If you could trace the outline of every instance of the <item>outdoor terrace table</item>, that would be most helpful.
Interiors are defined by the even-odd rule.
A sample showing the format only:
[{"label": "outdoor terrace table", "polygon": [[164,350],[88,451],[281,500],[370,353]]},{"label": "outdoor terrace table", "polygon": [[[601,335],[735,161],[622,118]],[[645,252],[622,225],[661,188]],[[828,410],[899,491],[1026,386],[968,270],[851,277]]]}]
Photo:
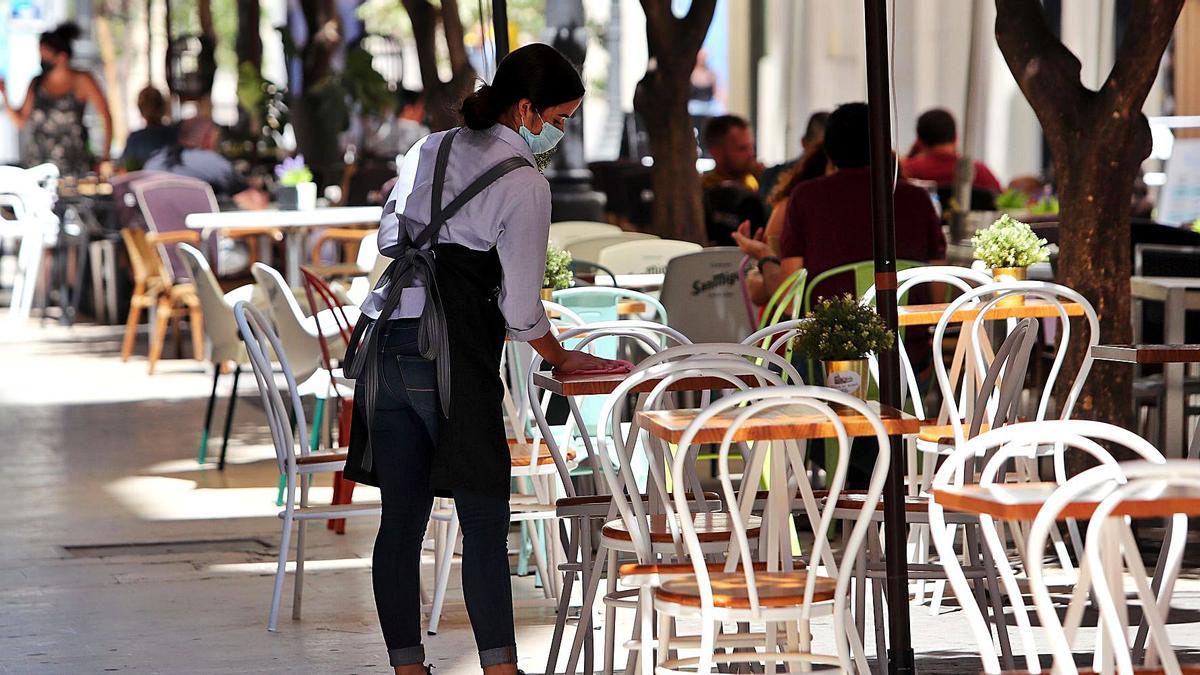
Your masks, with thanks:
[{"label": "outdoor terrace table", "polygon": [[[646,291],[661,288],[665,275],[660,273],[655,274],[647,273],[643,274],[615,274],[615,286],[631,290]],[[595,283],[599,286],[614,286],[614,278],[606,274],[596,274]]]},{"label": "outdoor terrace table", "polygon": [[[1059,316],[1057,305],[1040,298],[1026,298],[1024,304],[1018,306],[992,307],[985,316],[984,320],[1001,320],[1013,318],[1050,318]],[[936,325],[944,313],[950,307],[949,303],[898,306],[898,323],[899,327],[929,325]],[[963,323],[973,321],[979,317],[979,306],[967,306],[956,312],[951,319],[950,323]],[[1062,305],[1068,316],[1083,316],[1083,309],[1079,303],[1067,302]]]},{"label": "outdoor terrace table", "polygon": [[[1182,457],[1184,413],[1183,371],[1185,364],[1200,363],[1200,344],[1133,344],[1128,345],[1097,345],[1092,348],[1092,355],[1095,359],[1137,364],[1160,364],[1164,366],[1164,381],[1166,385],[1166,395],[1160,414],[1164,431],[1164,455],[1178,447]],[[1200,422],[1198,422],[1187,457],[1193,460],[1200,451]],[[1174,378],[1170,370],[1176,371]]]},{"label": "outdoor terrace table", "polygon": [[[1167,344],[1182,344],[1185,340],[1185,320],[1187,311],[1200,311],[1200,278],[1132,276],[1131,281],[1131,294],[1136,304],[1152,301],[1162,302],[1164,310],[1163,342]],[[1182,456],[1184,443],[1183,426],[1180,418],[1184,405],[1184,385],[1185,365],[1181,362],[1164,363],[1163,371],[1165,392],[1163,440],[1164,454],[1173,455],[1177,452]],[[1135,331],[1141,331],[1140,310],[1135,316]],[[1172,419],[1166,415],[1174,416],[1174,424],[1166,425],[1167,420]]]},{"label": "outdoor terrace table", "polygon": [[249,211],[232,211],[189,214],[185,221],[187,228],[200,230],[205,234],[214,230],[230,230],[246,228],[276,228],[282,230],[285,236],[286,256],[284,275],[289,285],[298,286],[302,283],[300,271],[301,262],[305,256],[304,242],[308,231],[314,228],[378,223],[382,215],[382,207],[328,207],[309,210],[283,210],[273,209]]}]

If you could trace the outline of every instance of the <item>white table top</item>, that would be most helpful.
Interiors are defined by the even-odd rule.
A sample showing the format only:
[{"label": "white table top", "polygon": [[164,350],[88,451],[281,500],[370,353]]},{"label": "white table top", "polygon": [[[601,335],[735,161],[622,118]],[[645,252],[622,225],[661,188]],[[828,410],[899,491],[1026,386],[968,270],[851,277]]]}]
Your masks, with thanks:
[{"label": "white table top", "polygon": [[247,211],[229,211],[213,213],[197,213],[186,216],[186,226],[191,229],[228,229],[252,227],[301,228],[369,224],[378,224],[382,215],[382,207],[368,206],[370,207],[329,207],[303,211],[274,209]]},{"label": "white table top", "polygon": [[1172,291],[1183,291],[1186,295],[1186,309],[1200,309],[1200,298],[1195,295],[1200,289],[1200,277],[1160,277],[1132,276],[1131,281],[1131,292],[1134,298],[1163,301],[1167,299],[1167,294]]}]

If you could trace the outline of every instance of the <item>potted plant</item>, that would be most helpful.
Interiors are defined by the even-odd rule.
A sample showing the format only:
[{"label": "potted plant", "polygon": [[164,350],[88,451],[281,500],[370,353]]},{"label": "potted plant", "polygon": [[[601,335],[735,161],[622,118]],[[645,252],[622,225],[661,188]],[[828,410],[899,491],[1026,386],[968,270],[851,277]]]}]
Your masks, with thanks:
[{"label": "potted plant", "polygon": [[[989,227],[976,233],[971,241],[975,248],[974,257],[991,268],[994,280],[1025,280],[1028,266],[1047,260],[1049,256],[1046,240],[1038,237],[1028,225],[1005,214],[998,219]],[[1015,295],[1000,302],[1001,306],[1017,306],[1024,303],[1023,296]]]},{"label": "potted plant", "polygon": [[865,399],[869,383],[867,356],[891,347],[895,338],[874,310],[857,302],[851,294],[838,297],[824,298],[810,311],[807,319],[794,339],[793,347],[811,358],[819,360],[824,364],[825,386]]},{"label": "potted plant", "polygon": [[566,251],[553,246],[548,246],[547,251],[542,294],[543,300],[551,300],[554,291],[570,287],[573,276],[570,266],[572,262],[572,255]]},{"label": "potted plant", "polygon": [[303,155],[298,155],[293,158],[285,158],[275,169],[275,173],[279,181],[279,188],[277,192],[277,200],[280,208],[284,210],[315,210],[317,190],[311,170],[306,166]]}]

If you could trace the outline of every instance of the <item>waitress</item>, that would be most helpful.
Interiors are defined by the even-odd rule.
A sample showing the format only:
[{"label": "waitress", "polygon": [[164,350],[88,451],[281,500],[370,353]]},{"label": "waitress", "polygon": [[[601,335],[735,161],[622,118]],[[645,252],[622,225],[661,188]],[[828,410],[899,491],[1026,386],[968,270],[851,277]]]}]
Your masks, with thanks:
[{"label": "waitress", "polygon": [[385,206],[379,233],[380,251],[397,260],[361,309],[375,321],[356,347],[367,359],[355,393],[355,419],[345,477],[381,487],[382,517],[373,555],[373,582],[376,604],[391,663],[398,675],[427,673],[421,637],[420,555],[434,494],[453,496],[463,532],[462,567],[463,589],[483,671],[489,675],[515,675],[517,664],[508,556],[510,457],[503,423],[500,360],[505,338],[526,342],[559,371],[625,371],[629,365],[562,348],[554,335],[540,299],[551,213],[550,187],[537,168],[539,155],[547,155],[564,136],[564,128],[581,103],[585,88],[575,68],[551,46],[532,44],[511,52],[499,65],[492,84],[483,86],[461,103],[465,127],[429,135],[406,153],[396,185]]}]

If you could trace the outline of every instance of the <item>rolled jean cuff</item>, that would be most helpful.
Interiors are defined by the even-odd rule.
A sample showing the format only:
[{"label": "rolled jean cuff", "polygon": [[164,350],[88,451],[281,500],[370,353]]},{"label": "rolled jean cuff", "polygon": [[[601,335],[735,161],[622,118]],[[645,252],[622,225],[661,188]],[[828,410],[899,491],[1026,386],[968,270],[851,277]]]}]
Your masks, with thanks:
[{"label": "rolled jean cuff", "polygon": [[510,646],[500,647],[484,650],[479,653],[480,664],[481,668],[504,664],[517,664],[517,654],[515,645]]},{"label": "rolled jean cuff", "polygon": [[414,646],[388,650],[389,660],[392,667],[402,666],[416,664],[424,664],[425,660],[425,651],[423,645],[418,645]]}]

